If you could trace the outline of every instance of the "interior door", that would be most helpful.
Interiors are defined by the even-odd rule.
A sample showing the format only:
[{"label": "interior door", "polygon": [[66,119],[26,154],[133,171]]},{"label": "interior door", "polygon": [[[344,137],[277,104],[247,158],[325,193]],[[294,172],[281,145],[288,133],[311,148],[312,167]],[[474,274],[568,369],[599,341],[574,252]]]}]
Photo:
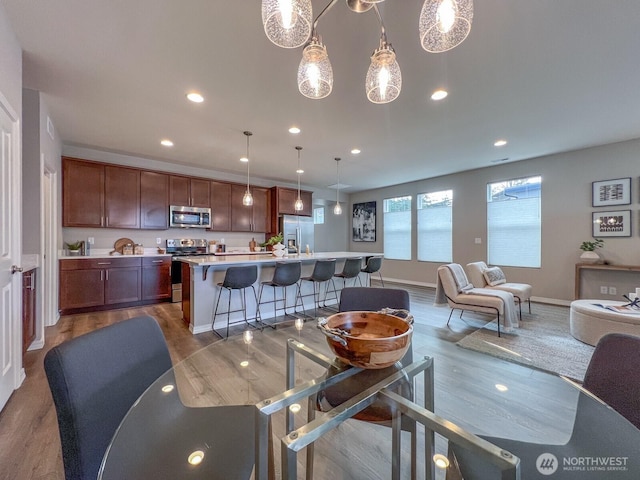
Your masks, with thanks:
[{"label": "interior door", "polygon": [[18,387],[22,377],[21,374],[21,274],[14,273],[15,267],[19,265],[21,253],[21,221],[21,178],[19,125],[17,116],[9,106],[5,98],[0,93],[0,409],[4,407],[14,389]]}]

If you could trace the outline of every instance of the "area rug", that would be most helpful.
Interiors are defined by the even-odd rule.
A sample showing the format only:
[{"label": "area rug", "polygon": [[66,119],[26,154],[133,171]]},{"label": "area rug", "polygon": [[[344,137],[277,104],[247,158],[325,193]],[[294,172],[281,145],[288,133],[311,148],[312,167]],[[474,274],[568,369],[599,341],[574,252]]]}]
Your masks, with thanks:
[{"label": "area rug", "polygon": [[582,382],[594,348],[577,340],[571,336],[569,326],[569,307],[535,304],[532,307],[533,314],[528,314],[523,311],[523,319],[519,328],[510,333],[501,332],[501,337],[497,337],[497,327],[495,320],[457,342],[458,346],[531,367],[565,376],[577,381]]}]

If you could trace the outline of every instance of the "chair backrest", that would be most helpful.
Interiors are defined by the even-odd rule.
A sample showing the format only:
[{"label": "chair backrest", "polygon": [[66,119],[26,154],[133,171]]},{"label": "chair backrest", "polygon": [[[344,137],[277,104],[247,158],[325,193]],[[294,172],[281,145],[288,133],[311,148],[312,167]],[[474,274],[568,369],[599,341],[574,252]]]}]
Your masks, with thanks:
[{"label": "chair backrest", "polygon": [[466,272],[468,276],[469,281],[477,288],[484,288],[487,284],[486,279],[482,273],[488,268],[486,263],[482,261],[477,262],[473,262],[466,265]]},{"label": "chair backrest", "polygon": [[378,272],[381,268],[383,257],[379,256],[368,257],[366,266],[361,270],[364,272],[369,273],[373,273]]},{"label": "chair backrest", "polygon": [[321,282],[327,281],[331,279],[335,273],[336,259],[327,259],[323,260],[316,260],[313,271],[310,278],[312,278],[314,281]]},{"label": "chair backrest", "polygon": [[248,266],[240,266],[227,268],[222,286],[231,289],[240,289],[249,287],[257,281],[258,274],[257,265],[250,265]]},{"label": "chair backrest", "polygon": [[593,393],[640,429],[640,337],[624,334],[612,333],[604,336],[598,341],[585,375],[583,387]]},{"label": "chair backrest", "polygon": [[65,476],[67,480],[96,478],[105,452],[116,430],[132,405],[152,383],[172,366],[166,343],[160,327],[152,317],[145,316],[122,321],[64,342],[48,351],[43,363],[56,409],[61,440]]},{"label": "chair backrest", "polygon": [[410,301],[408,291],[400,289],[363,287],[347,287],[341,290],[339,309],[340,312],[354,311],[377,311],[383,308],[389,308],[410,310]]},{"label": "chair backrest", "polygon": [[362,261],[362,257],[355,257],[351,258],[346,258],[341,275],[347,278],[355,278],[360,274],[361,270]]},{"label": "chair backrest", "polygon": [[301,273],[301,264],[300,260],[295,262],[276,262],[272,283],[279,286],[287,286],[295,284],[300,279]]},{"label": "chair backrest", "polygon": [[[462,268],[457,264],[449,264],[438,267],[437,272],[445,294],[448,299],[453,299],[458,296],[461,290],[460,284],[466,284],[463,288],[467,288],[470,285]],[[456,266],[460,267],[456,270],[460,273],[461,277],[457,281],[450,266]]]}]

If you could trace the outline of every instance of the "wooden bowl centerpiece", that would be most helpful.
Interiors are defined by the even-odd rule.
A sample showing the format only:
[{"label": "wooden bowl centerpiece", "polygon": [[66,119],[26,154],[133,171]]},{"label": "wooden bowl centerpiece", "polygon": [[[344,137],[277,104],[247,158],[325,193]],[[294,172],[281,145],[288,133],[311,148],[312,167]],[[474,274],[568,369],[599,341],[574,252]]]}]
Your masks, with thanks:
[{"label": "wooden bowl centerpiece", "polygon": [[318,326],[326,336],[328,344],[337,357],[342,361],[353,366],[366,369],[379,369],[391,366],[403,357],[410,345],[413,331],[412,325],[406,320],[397,316],[384,313],[364,311],[341,312],[326,318],[318,319]]}]

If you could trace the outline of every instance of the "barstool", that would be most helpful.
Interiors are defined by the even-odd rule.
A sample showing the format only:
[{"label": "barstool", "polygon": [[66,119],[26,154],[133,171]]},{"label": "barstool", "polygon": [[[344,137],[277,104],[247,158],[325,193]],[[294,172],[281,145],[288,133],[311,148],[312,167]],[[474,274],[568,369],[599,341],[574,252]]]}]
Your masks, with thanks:
[{"label": "barstool", "polygon": [[[305,317],[306,314],[301,294],[299,281],[301,276],[301,261],[293,261],[291,262],[276,262],[273,276],[271,280],[261,282],[258,300],[257,314],[262,318],[260,315],[260,305],[270,303],[274,303],[274,320],[277,315],[277,301],[283,301],[284,316],[293,315],[287,313],[287,296],[286,291],[288,286],[296,285],[296,299],[294,305],[294,313],[297,312],[297,302],[300,300]],[[269,286],[273,287],[273,300],[263,302],[262,299],[263,290],[265,286]],[[282,288],[283,293],[282,298],[278,299],[277,294],[276,287]],[[273,324],[269,326],[276,327]]]},{"label": "barstool", "polygon": [[334,274],[334,277],[341,278],[343,279],[343,288],[346,287],[346,281],[349,279],[354,279],[354,285],[355,287],[356,278],[360,274],[362,266],[362,257],[353,257],[346,259],[341,272]]},{"label": "barstool", "polygon": [[[301,280],[313,282],[314,314],[314,316],[317,316],[317,309],[320,302],[320,295],[322,288],[322,283],[331,281],[333,285],[333,290],[335,295],[335,285],[333,281],[333,277],[335,273],[335,269],[336,259],[328,259],[324,260],[316,260],[313,271],[311,275],[306,277],[302,277]],[[328,293],[328,285],[327,285],[322,306],[325,307]],[[318,284],[318,291],[316,295],[316,284]],[[302,295],[302,297],[308,296],[310,295]],[[337,302],[337,294],[335,298]]]},{"label": "barstool", "polygon": [[[258,300],[255,289],[253,285],[257,280],[258,272],[256,264],[249,266],[245,266],[229,267],[226,271],[223,282],[217,284],[220,289],[218,294],[216,303],[212,318],[212,331],[217,334],[222,338],[227,338],[229,334],[229,326],[241,322],[236,322],[230,323],[230,313],[243,311],[244,321],[247,325],[252,326],[248,321],[246,313],[246,289],[251,286],[257,306]],[[227,313],[226,337],[223,337],[217,332],[214,327],[216,316]],[[238,290],[242,306],[241,309],[231,310],[231,295],[233,290]],[[228,306],[227,311],[218,313],[218,308],[221,295],[223,290],[228,291]],[[258,309],[256,308],[255,320],[261,323]]]},{"label": "barstool", "polygon": [[[371,284],[371,273],[379,273],[381,283],[384,288],[384,284],[380,270],[381,268],[383,257],[381,256],[372,256],[367,258],[365,267],[361,269],[361,272],[367,274],[368,282],[368,286],[372,285]],[[362,287],[362,282],[360,276],[359,275],[358,279]]]}]

